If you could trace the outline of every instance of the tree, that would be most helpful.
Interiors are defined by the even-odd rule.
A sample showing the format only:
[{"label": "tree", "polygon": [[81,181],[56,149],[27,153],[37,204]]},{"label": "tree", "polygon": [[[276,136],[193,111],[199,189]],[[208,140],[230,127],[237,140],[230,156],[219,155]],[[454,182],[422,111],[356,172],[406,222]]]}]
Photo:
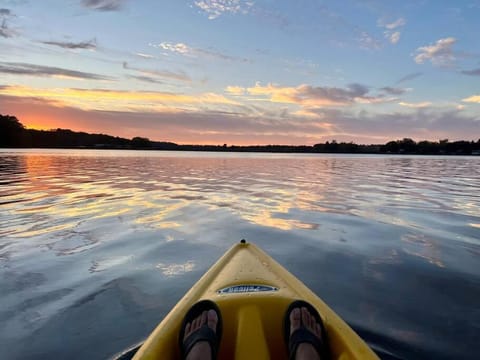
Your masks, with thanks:
[{"label": "tree", "polygon": [[22,136],[25,130],[24,127],[15,116],[5,115],[0,115],[0,147],[16,147],[21,146]]},{"label": "tree", "polygon": [[399,146],[398,141],[391,141],[389,142],[383,146],[383,151],[387,152],[388,153],[398,153],[399,149]]},{"label": "tree", "polygon": [[149,139],[148,138],[140,137],[133,137],[131,141],[131,146],[134,148],[149,148],[151,147],[151,143]]},{"label": "tree", "polygon": [[401,154],[402,153],[414,153],[416,149],[416,145],[415,141],[409,138],[405,138],[399,142],[399,146]]}]

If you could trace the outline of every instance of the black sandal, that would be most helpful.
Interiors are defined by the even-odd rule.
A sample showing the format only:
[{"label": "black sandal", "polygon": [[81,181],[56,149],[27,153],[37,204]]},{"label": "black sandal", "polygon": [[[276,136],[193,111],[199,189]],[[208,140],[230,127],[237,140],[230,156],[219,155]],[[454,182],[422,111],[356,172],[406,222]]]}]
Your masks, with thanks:
[{"label": "black sandal", "polygon": [[[179,346],[181,350],[181,358],[185,360],[188,354],[197,342],[204,341],[208,342],[211,348],[212,360],[216,359],[222,334],[222,320],[220,311],[217,305],[213,302],[209,300],[202,300],[192,306],[185,316],[182,323],[179,335]],[[218,320],[216,328],[216,331],[212,330],[206,323],[194,332],[189,335],[184,341],[185,330],[187,323],[190,323],[205,311],[208,311],[213,309],[217,314]]]},{"label": "black sandal", "polygon": [[[294,360],[298,346],[302,343],[309,343],[314,347],[322,360],[330,359],[325,327],[321,318],[317,310],[310,304],[301,300],[297,300],[290,304],[285,314],[284,323],[284,336],[285,342],[288,348],[289,359]],[[293,309],[298,308],[301,310],[304,306],[315,319],[318,324],[320,324],[321,330],[321,338],[319,338],[313,333],[305,327],[300,317],[301,326],[290,335],[290,329],[291,325],[290,320],[290,315]]]}]

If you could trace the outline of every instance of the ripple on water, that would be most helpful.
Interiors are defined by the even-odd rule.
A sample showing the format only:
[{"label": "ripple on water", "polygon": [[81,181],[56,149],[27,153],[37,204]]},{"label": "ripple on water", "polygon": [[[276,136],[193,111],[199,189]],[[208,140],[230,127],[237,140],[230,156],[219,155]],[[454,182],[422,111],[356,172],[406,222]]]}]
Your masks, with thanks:
[{"label": "ripple on water", "polygon": [[[433,157],[240,154],[107,151],[0,151],[0,287],[2,294],[0,301],[0,344],[9,358],[26,359],[34,357],[69,358],[104,358],[143,338],[214,261],[233,243],[242,238],[256,242],[309,286],[360,332],[375,349],[402,358],[468,358],[475,347],[480,324],[477,301],[480,297],[480,276],[478,262],[480,251],[480,159],[472,157]],[[56,341],[60,335],[65,342]]]}]

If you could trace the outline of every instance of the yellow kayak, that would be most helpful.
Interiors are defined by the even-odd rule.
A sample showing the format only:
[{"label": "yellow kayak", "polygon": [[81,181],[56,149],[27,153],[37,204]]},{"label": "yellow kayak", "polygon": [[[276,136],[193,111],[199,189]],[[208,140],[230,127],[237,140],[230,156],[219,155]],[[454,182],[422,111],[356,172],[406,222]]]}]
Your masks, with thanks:
[{"label": "yellow kayak", "polygon": [[242,240],[223,255],[184,296],[150,335],[134,355],[134,360],[179,359],[180,353],[178,337],[184,316],[193,305],[202,300],[210,300],[217,304],[223,319],[223,332],[218,355],[218,359],[236,359],[241,360],[264,359],[288,359],[284,338],[283,329],[284,314],[292,301],[300,299],[310,303],[320,314],[326,329],[332,359],[379,359],[376,355],[360,337],[331,309],[305,285],[258,247]]}]

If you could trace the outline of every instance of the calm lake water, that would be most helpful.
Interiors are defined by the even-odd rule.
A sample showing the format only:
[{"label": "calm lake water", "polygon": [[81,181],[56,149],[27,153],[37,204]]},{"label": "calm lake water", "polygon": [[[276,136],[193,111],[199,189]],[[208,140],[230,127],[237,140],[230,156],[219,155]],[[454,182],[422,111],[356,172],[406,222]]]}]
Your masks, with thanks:
[{"label": "calm lake water", "polygon": [[259,245],[318,294],[362,336],[383,358],[428,359],[478,359],[480,329],[480,157],[425,157],[255,154],[66,150],[0,150],[0,357],[7,359],[103,359],[144,338],[209,267],[234,243],[244,238]]}]

